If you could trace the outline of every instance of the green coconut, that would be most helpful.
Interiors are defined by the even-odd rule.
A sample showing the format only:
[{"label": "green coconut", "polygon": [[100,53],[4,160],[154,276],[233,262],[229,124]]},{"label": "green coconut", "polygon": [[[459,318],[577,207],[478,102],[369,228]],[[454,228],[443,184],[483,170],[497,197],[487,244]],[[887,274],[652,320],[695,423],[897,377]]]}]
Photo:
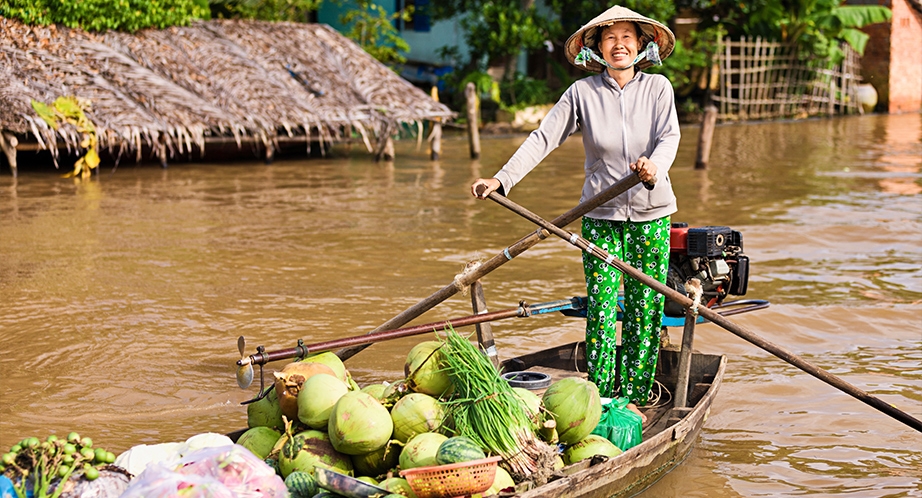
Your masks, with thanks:
[{"label": "green coconut", "polygon": [[431,396],[421,393],[410,393],[398,400],[391,409],[391,415],[394,425],[394,438],[405,443],[414,435],[427,432],[432,432],[439,428],[444,416],[444,411],[438,400]]},{"label": "green coconut", "polygon": [[321,363],[328,366],[332,370],[335,372],[337,378],[343,382],[347,382],[347,370],[342,360],[333,352],[324,352],[312,355],[305,358],[300,361],[305,362]]},{"label": "green coconut", "polygon": [[359,455],[369,453],[383,447],[390,439],[393,433],[393,422],[387,409],[371,395],[360,391],[350,391],[341,397],[334,406],[329,418],[328,427],[331,442],[337,451],[350,455]]},{"label": "green coconut", "polygon": [[282,446],[278,459],[279,469],[282,477],[287,477],[292,471],[301,471],[313,475],[316,467],[328,469],[342,473],[351,474],[353,468],[351,460],[348,456],[336,451],[330,442],[329,436],[324,432],[313,430],[308,430],[296,434]]},{"label": "green coconut", "polygon": [[409,353],[404,368],[408,386],[413,391],[439,397],[449,392],[452,387],[451,381],[442,363],[440,347],[442,343],[438,341],[425,341],[414,346]]},{"label": "green coconut", "polygon": [[277,394],[273,388],[268,395],[257,401],[247,405],[247,423],[249,428],[258,427],[270,427],[280,429],[284,428],[284,423],[282,419],[282,412],[278,400]]},{"label": "green coconut", "polygon": [[502,490],[512,487],[513,488],[515,487],[515,483],[511,476],[504,468],[497,466],[497,467],[493,483],[489,489],[481,494],[484,496],[489,496],[498,494]]},{"label": "green coconut", "polygon": [[438,433],[430,432],[415,435],[407,442],[400,454],[399,461],[400,468],[404,470],[420,467],[434,466],[438,465],[436,458],[441,443],[447,440],[447,436]]},{"label": "green coconut", "polygon": [[535,393],[527,389],[518,387],[515,387],[511,389],[521,400],[527,414],[532,421],[535,429],[541,428],[542,426],[543,418],[541,410],[541,398]]},{"label": "green coconut", "polygon": [[356,478],[357,479],[366,483],[377,486],[380,483],[374,478],[366,475],[362,475]]},{"label": "green coconut", "polygon": [[259,426],[249,429],[240,436],[236,443],[247,449],[262,460],[266,458],[280,438],[282,433],[272,428]]},{"label": "green coconut", "polygon": [[602,455],[610,457],[616,456],[622,453],[622,450],[605,438],[594,434],[590,434],[585,438],[569,446],[564,452],[563,459],[566,464],[572,464],[587,459],[591,458],[596,455]]},{"label": "green coconut", "polygon": [[583,439],[590,434],[600,421],[602,408],[598,388],[592,383],[584,379],[573,377],[569,377],[560,380],[550,386],[545,393],[542,400],[544,407],[552,416],[555,421],[557,434],[560,442],[567,445],[575,443]]},{"label": "green coconut", "polygon": [[379,449],[365,454],[352,456],[353,467],[358,475],[377,476],[383,475],[398,465],[402,444],[396,440],[392,440]]},{"label": "green coconut", "polygon": [[417,496],[410,486],[406,479],[398,477],[391,477],[380,482],[378,486],[394,494],[409,498],[417,498]]},{"label": "green coconut", "polygon": [[385,392],[388,386],[382,383],[380,384],[371,384],[360,389],[363,392],[367,393],[371,395],[379,401],[383,401],[385,398]]},{"label": "green coconut", "polygon": [[313,429],[321,430],[327,428],[330,415],[336,402],[350,390],[345,383],[333,376],[326,374],[317,374],[305,380],[298,394],[298,419],[304,424]]}]

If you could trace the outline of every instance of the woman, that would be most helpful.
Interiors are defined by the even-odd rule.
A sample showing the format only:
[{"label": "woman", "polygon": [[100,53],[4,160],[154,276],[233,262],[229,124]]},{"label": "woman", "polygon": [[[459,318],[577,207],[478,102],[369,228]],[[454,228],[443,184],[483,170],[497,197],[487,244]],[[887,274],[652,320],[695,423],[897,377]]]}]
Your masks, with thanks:
[{"label": "woman", "polygon": [[[589,212],[582,220],[582,235],[597,246],[665,283],[668,265],[670,216],[677,208],[668,173],[676,155],[680,134],[671,83],[664,77],[640,72],[671,54],[675,37],[665,25],[617,5],[600,15],[572,35],[565,46],[570,63],[600,73],[575,82],[494,178],[476,180],[470,188],[475,197],[486,198],[493,190],[505,194],[570,135],[581,130],[585,155],[585,178],[581,200],[589,199],[633,171],[645,182],[655,180],[655,187],[649,191],[638,185],[617,198]],[[616,318],[620,271],[585,253],[583,259],[589,300],[586,335],[589,378],[598,386],[602,397],[627,397],[638,406],[646,405],[654,381],[664,297],[632,279],[625,279],[625,312],[622,324],[622,349],[616,349]]]}]

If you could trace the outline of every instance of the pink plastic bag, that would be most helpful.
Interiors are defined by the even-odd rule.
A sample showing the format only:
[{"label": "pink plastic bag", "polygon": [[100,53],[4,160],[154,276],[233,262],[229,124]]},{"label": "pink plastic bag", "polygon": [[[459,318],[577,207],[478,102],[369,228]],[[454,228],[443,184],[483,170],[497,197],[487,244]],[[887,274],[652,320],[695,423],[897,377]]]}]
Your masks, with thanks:
[{"label": "pink plastic bag", "polygon": [[230,445],[200,449],[186,455],[173,467],[168,468],[158,464],[151,465],[134,480],[121,498],[169,498],[173,497],[218,498],[285,498],[287,494],[287,489],[282,479],[264,462],[240,445]]}]

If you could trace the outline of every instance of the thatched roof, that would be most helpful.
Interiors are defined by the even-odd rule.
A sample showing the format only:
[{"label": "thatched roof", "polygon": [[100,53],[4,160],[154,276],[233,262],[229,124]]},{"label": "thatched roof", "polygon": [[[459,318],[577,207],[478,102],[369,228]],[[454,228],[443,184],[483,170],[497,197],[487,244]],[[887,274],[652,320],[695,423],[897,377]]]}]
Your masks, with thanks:
[{"label": "thatched roof", "polygon": [[365,53],[360,47],[326,25],[215,20],[161,30],[147,30],[132,34],[113,32],[100,34],[53,26],[28,26],[11,19],[0,18],[0,130],[16,133],[22,142],[32,140],[55,153],[59,141],[71,149],[80,141],[73,126],[52,130],[31,108],[31,99],[51,104],[57,97],[70,95],[90,100],[92,107],[87,114],[97,128],[100,147],[119,153],[133,152],[140,159],[141,145],[153,148],[164,147],[170,156],[204,149],[205,141],[250,138],[271,144],[280,136],[306,137],[332,143],[354,128],[364,139],[381,142],[401,124],[451,117],[454,113]]}]

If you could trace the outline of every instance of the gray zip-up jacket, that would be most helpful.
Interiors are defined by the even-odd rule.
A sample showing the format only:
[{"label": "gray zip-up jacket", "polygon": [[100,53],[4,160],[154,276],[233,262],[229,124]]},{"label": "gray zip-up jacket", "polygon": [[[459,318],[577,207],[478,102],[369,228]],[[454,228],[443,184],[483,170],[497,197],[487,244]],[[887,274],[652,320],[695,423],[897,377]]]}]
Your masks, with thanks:
[{"label": "gray zip-up jacket", "polygon": [[677,212],[677,206],[668,173],[676,155],[680,139],[680,131],[672,86],[665,76],[639,72],[621,89],[607,71],[578,81],[571,85],[542,121],[540,127],[532,133],[503,167],[494,177],[500,181],[506,194],[543,159],[575,132],[581,130],[585,154],[585,181],[582,191],[581,202],[597,194],[631,172],[629,165],[641,156],[647,156],[657,167],[657,179],[654,189],[649,191],[640,185],[588,213],[591,218],[615,220],[649,221]]}]

